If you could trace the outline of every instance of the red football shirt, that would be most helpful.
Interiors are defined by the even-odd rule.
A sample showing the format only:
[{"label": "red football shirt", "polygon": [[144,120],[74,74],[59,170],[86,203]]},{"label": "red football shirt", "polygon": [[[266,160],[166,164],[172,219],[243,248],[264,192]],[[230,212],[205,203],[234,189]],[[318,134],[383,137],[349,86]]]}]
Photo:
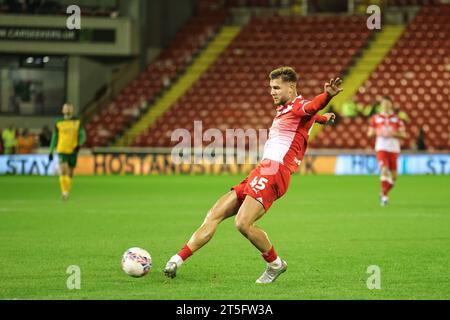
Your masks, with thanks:
[{"label": "red football shirt", "polygon": [[373,116],[370,120],[370,126],[375,130],[376,136],[375,150],[377,151],[400,152],[400,139],[393,137],[389,137],[389,134],[399,132],[400,130],[404,130],[404,122],[395,114],[391,114],[381,113]]},{"label": "red football shirt", "polygon": [[291,173],[295,172],[303,159],[305,153],[310,132],[315,122],[326,123],[326,117],[315,114],[329,103],[330,98],[325,92],[311,100],[306,100],[300,95],[290,102],[277,108],[277,112],[269,132],[269,137],[264,148],[263,160],[268,159],[278,162],[288,167]]}]

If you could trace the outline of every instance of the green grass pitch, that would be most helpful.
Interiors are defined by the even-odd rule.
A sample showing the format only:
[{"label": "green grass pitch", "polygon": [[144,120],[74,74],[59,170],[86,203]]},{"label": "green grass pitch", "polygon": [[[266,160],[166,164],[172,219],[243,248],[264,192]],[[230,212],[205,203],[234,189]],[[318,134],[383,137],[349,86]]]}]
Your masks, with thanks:
[{"label": "green grass pitch", "polygon": [[[71,199],[65,203],[60,200],[57,177],[4,177],[0,178],[0,299],[450,299],[450,200],[448,176],[401,176],[396,187],[392,192],[390,206],[380,207],[378,203],[378,177],[294,176],[288,193],[273,205],[272,209],[258,224],[267,231],[278,252],[290,264],[287,272],[271,285],[258,285],[253,282],[266,267],[259,253],[235,228],[233,218],[224,222],[211,242],[187,261],[180,269],[176,279],[166,279],[161,271],[168,258],[182,247],[218,197],[227,191],[230,186],[239,182],[241,177],[227,176],[76,177]],[[136,279],[125,275],[120,268],[121,255],[128,247],[141,246],[152,254],[153,268],[149,275]],[[68,290],[66,284],[69,275],[66,271],[69,265],[78,265],[81,271],[81,290]],[[366,270],[373,264],[381,269],[381,289],[368,290],[366,282],[370,275]]]}]

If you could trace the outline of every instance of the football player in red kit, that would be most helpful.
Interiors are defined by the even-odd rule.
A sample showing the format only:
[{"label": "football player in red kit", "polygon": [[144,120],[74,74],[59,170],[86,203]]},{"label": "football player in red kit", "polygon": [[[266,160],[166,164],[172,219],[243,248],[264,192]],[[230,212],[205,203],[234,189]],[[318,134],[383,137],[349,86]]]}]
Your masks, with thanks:
[{"label": "football player in red kit", "polygon": [[381,100],[380,109],[380,113],[373,116],[370,120],[368,135],[370,137],[376,136],[375,148],[380,168],[381,191],[380,200],[380,205],[385,206],[388,202],[388,193],[394,186],[397,176],[397,162],[400,152],[400,139],[406,138],[405,126],[402,120],[394,112],[392,100],[386,96]]},{"label": "football player in red kit", "polygon": [[310,101],[297,94],[298,76],[294,69],[287,67],[281,67],[271,72],[269,76],[271,93],[277,112],[269,132],[269,136],[264,148],[262,160],[252,172],[239,184],[231,188],[229,192],[220,198],[210,210],[203,223],[195,232],[179,253],[171,257],[167,263],[164,272],[168,277],[175,278],[177,270],[185,260],[202,247],[212,238],[218,225],[224,220],[235,215],[235,226],[260,252],[267,263],[266,271],[255,281],[259,283],[271,283],[287,269],[287,263],[278,256],[266,233],[255,224],[269,209],[274,202],[285,194],[289,186],[291,174],[295,172],[303,159],[306,149],[310,131],[315,122],[324,123],[334,120],[335,116],[332,112],[317,116],[317,112],[323,109],[333,97],[342,91],[340,87],[342,82],[339,78],[330,80],[324,87],[324,92]]}]

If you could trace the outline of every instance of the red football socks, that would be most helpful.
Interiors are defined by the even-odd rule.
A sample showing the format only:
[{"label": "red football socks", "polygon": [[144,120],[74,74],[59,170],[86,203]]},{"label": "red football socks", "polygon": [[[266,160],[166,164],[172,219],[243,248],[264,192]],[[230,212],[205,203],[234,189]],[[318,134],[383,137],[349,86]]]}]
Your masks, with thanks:
[{"label": "red football socks", "polygon": [[262,256],[266,262],[270,263],[276,260],[278,256],[274,249],[273,245],[272,247],[268,252],[264,253],[262,253]]},{"label": "red football socks", "polygon": [[389,193],[392,188],[393,188],[394,184],[393,184],[389,182],[388,181],[387,193]]},{"label": "red football socks", "polygon": [[190,248],[186,245],[180,250],[180,252],[178,254],[182,259],[184,261],[188,258],[193,254]]},{"label": "red football socks", "polygon": [[381,183],[381,187],[383,196],[387,196],[390,190],[392,189],[393,185],[394,184],[392,184],[388,181],[382,180]]}]

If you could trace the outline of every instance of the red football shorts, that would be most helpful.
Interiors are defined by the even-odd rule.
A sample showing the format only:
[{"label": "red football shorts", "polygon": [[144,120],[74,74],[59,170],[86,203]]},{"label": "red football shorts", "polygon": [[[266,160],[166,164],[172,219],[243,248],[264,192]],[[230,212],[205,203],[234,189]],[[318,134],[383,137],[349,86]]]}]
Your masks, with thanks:
[{"label": "red football shorts", "polygon": [[231,188],[236,192],[239,202],[242,203],[247,195],[250,196],[260,202],[263,206],[266,212],[267,212],[275,200],[277,200],[285,194],[289,186],[291,174],[287,167],[275,161],[265,159],[253,170],[250,173],[241,183]]},{"label": "red football shorts", "polygon": [[389,170],[393,171],[397,171],[397,162],[399,155],[399,153],[394,152],[382,151],[378,151],[377,154],[377,158],[380,165],[380,166],[384,166],[389,168]]}]

